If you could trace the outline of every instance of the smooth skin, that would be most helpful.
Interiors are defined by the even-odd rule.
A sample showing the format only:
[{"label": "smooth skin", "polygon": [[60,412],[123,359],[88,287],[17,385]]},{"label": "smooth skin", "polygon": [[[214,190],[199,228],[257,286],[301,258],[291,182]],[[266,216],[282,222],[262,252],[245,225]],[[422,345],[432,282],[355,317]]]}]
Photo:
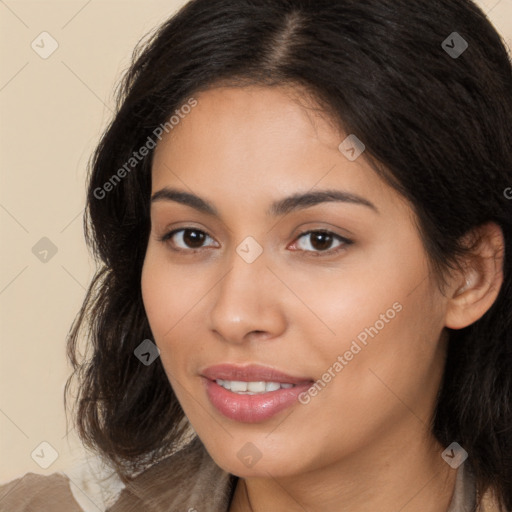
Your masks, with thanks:
[{"label": "smooth skin", "polygon": [[[172,200],[153,201],[151,208],[151,230],[141,281],[145,308],[166,374],[188,419],[218,466],[240,477],[229,512],[283,510],[294,512],[367,512],[439,512],[448,508],[454,489],[456,473],[440,456],[445,447],[438,444],[428,429],[443,371],[446,348],[445,326],[460,329],[476,321],[492,306],[502,282],[503,235],[494,223],[481,228],[482,241],[462,273],[453,272],[442,294],[430,269],[411,206],[375,174],[362,155],[352,163],[338,150],[339,143],[347,137],[297,88],[247,86],[214,88],[195,96],[199,104],[157,144],[152,171],[152,194],[168,186],[199,196],[216,207],[218,217]],[[225,418],[209,403],[200,374],[208,366],[224,363],[268,365],[291,375],[318,380],[349,349],[354,339],[397,302],[403,307],[306,406],[298,403],[266,421],[250,424]],[[271,203],[289,196],[325,189],[341,191],[356,195],[373,205],[345,202],[325,202],[278,216],[266,215]],[[253,263],[247,263],[235,249],[249,236],[264,250]],[[249,442],[262,458],[250,468],[236,454]],[[333,232],[333,239],[300,234],[310,230]],[[185,228],[164,242],[158,239],[173,230]]]}]

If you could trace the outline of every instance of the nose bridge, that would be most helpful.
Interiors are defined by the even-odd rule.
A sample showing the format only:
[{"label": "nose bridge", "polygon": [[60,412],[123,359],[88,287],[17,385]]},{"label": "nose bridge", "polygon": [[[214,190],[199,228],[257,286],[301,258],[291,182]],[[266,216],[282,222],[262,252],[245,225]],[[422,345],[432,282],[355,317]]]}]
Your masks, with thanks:
[{"label": "nose bridge", "polygon": [[221,306],[230,308],[234,311],[241,310],[254,311],[258,306],[259,299],[264,301],[265,294],[260,292],[262,292],[263,284],[267,281],[269,272],[266,266],[268,262],[267,256],[262,249],[258,255],[255,246],[248,241],[244,241],[236,247],[229,259],[229,268],[227,273],[219,284],[219,292],[217,304]]},{"label": "nose bridge", "polygon": [[211,310],[211,328],[218,332],[223,338],[235,341],[242,341],[245,335],[252,331],[263,331],[274,334],[282,327],[283,320],[282,313],[279,309],[279,302],[273,286],[270,281],[275,278],[267,267],[268,257],[262,246],[251,237],[247,237],[237,246],[229,259],[229,267],[218,284],[214,303]]}]

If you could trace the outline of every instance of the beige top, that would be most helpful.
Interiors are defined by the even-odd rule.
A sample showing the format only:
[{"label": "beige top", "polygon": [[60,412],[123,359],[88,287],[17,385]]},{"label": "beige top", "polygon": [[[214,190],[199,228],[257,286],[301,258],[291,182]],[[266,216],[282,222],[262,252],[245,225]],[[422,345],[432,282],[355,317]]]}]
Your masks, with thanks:
[{"label": "beige top", "polygon": [[[227,512],[231,501],[238,478],[222,470],[211,458],[197,436],[193,441],[171,456],[159,462],[140,474],[119,492],[113,504],[98,503],[98,496],[86,496],[88,491],[64,474],[56,473],[46,476],[29,473],[0,487],[0,512],[85,512],[89,510],[110,512]],[[476,496],[474,477],[462,464],[458,470],[454,492],[450,506],[446,512],[475,512]],[[486,495],[482,512],[499,512],[490,495]],[[194,473],[194,480],[186,476]],[[85,503],[83,508],[78,502]]]}]

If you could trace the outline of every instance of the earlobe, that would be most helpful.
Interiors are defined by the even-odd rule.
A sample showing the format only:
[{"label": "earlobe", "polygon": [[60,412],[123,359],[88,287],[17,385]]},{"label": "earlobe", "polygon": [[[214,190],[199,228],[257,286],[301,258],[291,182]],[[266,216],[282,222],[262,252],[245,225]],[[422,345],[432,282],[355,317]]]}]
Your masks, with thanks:
[{"label": "earlobe", "polygon": [[504,239],[501,228],[496,223],[489,223],[478,228],[472,233],[472,237],[478,241],[464,263],[466,271],[456,279],[447,305],[445,326],[454,329],[462,329],[472,324],[478,320],[489,310],[499,294],[503,281]]}]

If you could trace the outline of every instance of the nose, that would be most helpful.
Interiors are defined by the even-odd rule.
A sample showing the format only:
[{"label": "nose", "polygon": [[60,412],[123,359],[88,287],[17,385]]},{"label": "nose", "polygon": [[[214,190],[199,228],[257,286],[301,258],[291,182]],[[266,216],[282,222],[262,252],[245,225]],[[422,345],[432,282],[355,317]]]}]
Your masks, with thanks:
[{"label": "nose", "polygon": [[255,338],[262,339],[267,339],[279,336],[286,328],[286,317],[283,309],[286,290],[282,283],[267,266],[268,262],[264,251],[254,262],[248,263],[235,252],[231,259],[229,268],[212,291],[212,306],[209,313],[210,329],[226,342],[239,344]]}]

